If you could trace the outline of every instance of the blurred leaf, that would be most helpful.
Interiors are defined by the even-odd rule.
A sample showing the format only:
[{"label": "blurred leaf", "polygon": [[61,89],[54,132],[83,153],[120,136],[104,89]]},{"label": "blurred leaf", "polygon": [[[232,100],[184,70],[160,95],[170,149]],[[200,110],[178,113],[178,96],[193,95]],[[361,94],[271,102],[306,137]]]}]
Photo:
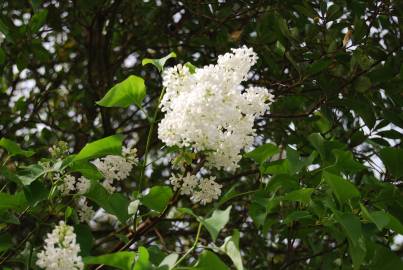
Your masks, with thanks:
[{"label": "blurred leaf", "polygon": [[10,156],[19,156],[30,157],[35,153],[34,151],[26,150],[22,150],[18,144],[13,141],[3,137],[0,141],[0,147],[2,147],[6,149]]},{"label": "blurred leaf", "polygon": [[399,148],[384,147],[380,152],[379,155],[387,169],[389,173],[396,177],[403,177],[403,168],[402,164],[403,158],[403,149]]},{"label": "blurred leaf", "polygon": [[326,16],[327,17],[327,21],[332,21],[338,18],[342,15],[342,11],[340,7],[340,6],[332,4],[329,8],[328,8]]},{"label": "blurred leaf", "polygon": [[281,42],[279,41],[277,41],[275,45],[275,51],[279,56],[283,56],[285,52],[285,48]]},{"label": "blurred leaf", "polygon": [[2,233],[1,235],[0,233],[0,252],[6,251],[13,247],[13,244],[11,235],[6,233]]},{"label": "blurred leaf", "polygon": [[45,22],[47,17],[48,11],[46,8],[35,13],[32,17],[29,23],[30,28],[32,33],[34,33],[38,32],[40,28],[44,25]]},{"label": "blurred leaf", "polygon": [[45,171],[43,167],[37,164],[32,164],[34,165],[30,165],[19,170],[17,176],[20,181],[23,185],[29,185],[36,180],[44,175],[48,171]]},{"label": "blurred leaf", "polygon": [[13,195],[7,193],[1,192],[0,193],[0,210],[8,209],[21,210],[25,207],[27,206],[27,201],[23,192],[18,192]]},{"label": "blurred leaf", "polygon": [[105,107],[119,107],[126,108],[133,103],[141,108],[142,102],[146,95],[146,89],[144,81],[141,77],[130,75],[127,79],[117,84],[111,88],[101,100],[96,102],[99,105]]},{"label": "blurred leaf", "polygon": [[149,193],[142,198],[141,199],[142,204],[143,204],[148,207],[148,208],[158,212],[162,212],[164,211],[173,195],[173,193],[170,187],[166,186],[155,186],[150,189]]},{"label": "blurred leaf", "polygon": [[368,269],[371,270],[380,270],[378,269],[387,270],[392,270],[403,269],[403,263],[401,260],[401,258],[387,248],[384,248],[386,247],[380,245],[376,245],[375,255],[371,258],[372,263]]},{"label": "blurred leaf", "polygon": [[359,76],[354,82],[354,87],[359,93],[363,93],[368,90],[371,86],[371,80],[367,77],[363,76]]},{"label": "blurred leaf", "polygon": [[307,69],[307,75],[313,75],[318,73],[322,71],[327,68],[331,63],[332,65],[332,60],[330,59],[320,59],[311,64]]},{"label": "blurred leaf", "polygon": [[0,65],[4,64],[6,59],[6,55],[3,49],[0,47]]}]

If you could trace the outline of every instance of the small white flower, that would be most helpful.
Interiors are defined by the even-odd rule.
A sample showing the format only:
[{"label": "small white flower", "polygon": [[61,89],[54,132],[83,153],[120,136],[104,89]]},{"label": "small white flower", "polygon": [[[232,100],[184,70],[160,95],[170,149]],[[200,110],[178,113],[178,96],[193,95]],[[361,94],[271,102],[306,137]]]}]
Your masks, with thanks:
[{"label": "small white flower", "polygon": [[214,181],[216,177],[211,177],[208,179],[204,179],[200,181],[199,188],[200,190],[195,192],[192,198],[194,202],[199,202],[204,205],[204,204],[212,202],[213,200],[217,200],[221,194],[221,191],[222,185],[221,185]]},{"label": "small white flower", "polygon": [[91,185],[91,181],[83,176],[82,176],[77,180],[76,185],[77,193],[80,194],[85,194],[90,189]]},{"label": "small white flower", "polygon": [[128,207],[128,214],[130,215],[134,215],[137,211],[140,204],[140,201],[139,200],[135,200],[131,202],[130,203]]},{"label": "small white flower", "polygon": [[113,180],[106,179],[102,182],[102,186],[110,193],[111,193],[115,192],[116,188],[112,185]]},{"label": "small white flower", "polygon": [[129,162],[133,165],[137,165],[138,164],[137,149],[135,148],[128,148],[124,147],[122,151],[123,155],[126,159]]},{"label": "small white flower", "polygon": [[118,181],[126,179],[130,174],[132,170],[134,165],[138,163],[137,153],[137,149],[133,148],[129,149],[124,147],[123,152],[123,156],[111,155],[101,158],[99,158],[93,161],[92,162],[103,175],[104,176],[104,180],[102,184],[110,193],[114,192],[116,188],[112,185],[114,180]]},{"label": "small white flower", "polygon": [[180,190],[181,195],[189,195],[194,203],[198,203],[199,202],[204,205],[218,199],[221,194],[221,190],[222,186],[215,181],[215,177],[211,177],[207,179],[199,178],[197,176],[187,173],[186,177],[181,177],[173,175],[170,177],[171,183],[174,187],[174,190]]},{"label": "small white flower", "polygon": [[61,185],[58,186],[59,190],[61,191],[63,195],[67,195],[71,192],[75,190],[75,186],[76,180],[74,176],[67,174],[62,178],[62,182]]},{"label": "small white flower", "polygon": [[178,176],[177,176],[174,174],[172,174],[169,180],[170,180],[170,182],[173,187],[174,191],[175,191],[181,188],[182,184],[182,177]]},{"label": "small white flower", "polygon": [[45,239],[45,243],[44,250],[37,254],[38,259],[36,262],[37,265],[42,268],[48,270],[80,270],[84,269],[84,265],[82,259],[78,254],[80,251],[80,246],[76,242],[76,236],[73,227],[66,225],[64,221],[60,221],[58,225],[54,228],[52,232],[47,234],[47,238]]},{"label": "small white flower", "polygon": [[80,221],[89,223],[94,216],[95,214],[95,212],[92,207],[88,206],[87,202],[85,197],[80,197],[80,198],[77,202],[77,211],[79,218]]},{"label": "small white flower", "polygon": [[198,184],[198,181],[195,175],[191,175],[190,173],[186,173],[188,174],[184,177],[183,178],[183,182],[182,186],[180,190],[182,195],[191,195],[194,191]]}]

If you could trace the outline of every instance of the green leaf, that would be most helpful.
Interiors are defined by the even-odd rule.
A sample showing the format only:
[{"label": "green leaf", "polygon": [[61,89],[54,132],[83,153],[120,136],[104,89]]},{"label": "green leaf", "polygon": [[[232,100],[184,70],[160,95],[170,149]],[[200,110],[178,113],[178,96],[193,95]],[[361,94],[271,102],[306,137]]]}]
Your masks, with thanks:
[{"label": "green leaf", "polygon": [[99,105],[105,107],[119,107],[126,108],[133,103],[139,107],[141,107],[142,102],[146,95],[146,89],[144,81],[141,77],[131,75],[125,80],[117,84],[111,88],[101,100],[96,102]]},{"label": "green leaf", "polygon": [[80,250],[80,255],[83,256],[89,256],[94,242],[94,238],[91,231],[90,227],[86,224],[78,224],[74,226],[74,231],[77,237],[77,242],[80,246],[81,252]]},{"label": "green leaf", "polygon": [[15,214],[10,211],[6,211],[2,210],[1,212],[0,210],[0,221],[1,223],[5,223],[19,225],[21,224],[18,218]]},{"label": "green leaf", "polygon": [[3,49],[0,47],[0,65],[4,64],[4,63],[6,59],[6,55]]},{"label": "green leaf", "polygon": [[167,61],[168,60],[176,57],[176,54],[173,52],[171,52],[171,53],[164,57],[159,59],[152,59],[146,58],[142,60],[142,64],[143,66],[149,64],[151,64],[155,66],[159,71],[159,72],[163,72],[162,71]]},{"label": "green leaf", "polygon": [[298,11],[299,11],[299,13],[303,14],[307,17],[314,18],[318,16],[318,15],[314,9],[307,3],[309,2],[303,2],[303,5],[296,5],[292,7]]},{"label": "green leaf", "polygon": [[126,197],[119,193],[109,194],[102,185],[100,185],[97,181],[91,180],[91,186],[89,190],[84,196],[89,199],[105,209],[105,211],[116,216],[120,222],[125,223],[129,217],[128,210],[129,201]]},{"label": "green leaf", "polygon": [[2,147],[6,149],[10,156],[21,156],[30,157],[35,153],[34,151],[26,150],[22,150],[18,144],[13,141],[6,138],[2,138],[0,141],[0,147]]},{"label": "green leaf", "polygon": [[170,187],[166,186],[155,186],[151,188],[149,193],[142,198],[141,199],[142,204],[155,211],[159,212],[163,212],[173,195],[173,193]]},{"label": "green leaf", "polygon": [[332,21],[338,18],[342,15],[342,8],[341,10],[340,6],[332,4],[329,8],[328,8],[326,16],[327,17],[327,21]]},{"label": "green leaf", "polygon": [[358,190],[353,183],[338,176],[325,171],[324,171],[322,175],[322,179],[326,182],[341,204],[345,203],[349,200],[355,197],[360,197],[360,194]]},{"label": "green leaf", "polygon": [[30,165],[19,170],[17,176],[20,181],[23,185],[29,185],[36,180],[45,174],[48,171],[45,171],[43,167],[38,164],[32,164],[34,165]]},{"label": "green leaf", "polygon": [[103,264],[108,266],[115,267],[122,270],[131,270],[135,259],[135,253],[133,252],[126,251],[122,251],[120,252],[112,253],[94,257],[94,256],[85,257],[83,258],[83,262],[87,265],[93,265],[91,264],[99,265]]},{"label": "green leaf", "polygon": [[286,224],[290,224],[293,222],[298,221],[304,219],[311,219],[312,217],[311,213],[308,211],[294,211],[287,215],[288,216],[284,219],[284,223]]},{"label": "green leaf", "polygon": [[340,224],[345,232],[349,241],[349,252],[352,258],[354,269],[359,269],[361,265],[365,258],[366,250],[365,241],[362,233],[362,229],[361,224],[359,218],[349,213],[343,213],[339,214],[334,215]]},{"label": "green leaf", "polygon": [[389,222],[386,227],[396,232],[396,233],[403,234],[403,226],[399,220],[395,217],[388,213],[387,212],[387,216],[389,217]]},{"label": "green leaf", "polygon": [[172,253],[165,257],[158,266],[158,269],[165,270],[169,270],[173,269],[173,268],[175,264],[178,259],[179,255],[175,253]]},{"label": "green leaf", "polygon": [[265,161],[275,154],[279,152],[279,151],[278,147],[273,144],[268,143],[258,147],[252,151],[245,154],[243,155],[246,157],[252,159],[258,163],[259,164],[263,163]]},{"label": "green leaf", "polygon": [[110,195],[109,196],[108,201],[109,199],[110,210],[112,214],[116,215],[121,222],[124,223],[130,216],[128,213],[128,207],[130,203],[127,197],[120,193],[114,193]]},{"label": "green leaf", "polygon": [[388,248],[386,248],[380,245],[376,245],[377,247],[375,251],[375,255],[371,258],[372,262],[368,269],[371,270],[392,270],[403,269],[403,263],[401,260],[401,258],[394,253]]},{"label": "green leaf", "polygon": [[11,235],[7,233],[2,233],[4,234],[0,234],[0,252],[6,251],[14,246],[13,245],[13,244]]},{"label": "green leaf", "polygon": [[82,161],[71,163],[69,168],[71,172],[78,172],[82,174],[85,177],[89,179],[97,180],[101,180],[104,177],[97,169],[93,164],[84,160],[83,159]]},{"label": "green leaf", "polygon": [[200,255],[198,262],[192,269],[195,270],[229,270],[229,268],[221,261],[219,257],[214,254],[213,252],[206,250]]},{"label": "green leaf", "polygon": [[275,54],[276,52],[279,56],[283,56],[285,52],[285,48],[281,42],[279,41],[277,41],[275,45]]},{"label": "green leaf", "polygon": [[139,247],[138,252],[138,258],[136,262],[133,270],[152,270],[156,268],[151,264],[150,259],[149,253],[145,247]]},{"label": "green leaf", "polygon": [[73,162],[92,159],[108,155],[121,155],[123,136],[118,134],[119,135],[114,135],[86,144],[82,150],[74,157]]},{"label": "green leaf", "polygon": [[381,230],[390,223],[390,218],[388,214],[383,211],[378,211],[372,212],[370,213],[363,204],[360,203],[362,214],[365,218],[375,224],[379,230]]},{"label": "green leaf", "polygon": [[335,149],[331,152],[335,155],[336,161],[334,165],[340,169],[338,170],[345,171],[355,173],[365,169],[365,166],[358,162],[353,158],[353,154],[349,151],[346,151]]},{"label": "green leaf", "polygon": [[189,70],[191,74],[194,74],[196,71],[197,67],[192,64],[193,63],[187,62],[183,65],[186,66]]},{"label": "green leaf", "polygon": [[239,195],[241,193],[236,190],[236,188],[240,185],[239,183],[235,183],[235,184],[231,186],[231,188],[224,193],[219,199],[219,200],[214,206],[214,208],[218,208],[226,202]]},{"label": "green leaf", "polygon": [[354,82],[354,87],[357,92],[362,93],[368,90],[371,86],[371,80],[367,77],[363,76],[359,76]]},{"label": "green leaf", "polygon": [[316,61],[310,65],[307,69],[307,75],[313,75],[318,73],[322,71],[328,67],[332,62],[332,60],[330,59],[321,59],[317,61]]},{"label": "green leaf", "polygon": [[380,157],[387,169],[389,173],[396,177],[403,177],[403,168],[402,164],[403,158],[403,149],[399,148],[394,148],[386,147],[381,150],[379,154]]},{"label": "green leaf", "polygon": [[238,230],[234,230],[232,236],[226,237],[224,241],[224,243],[220,248],[220,250],[228,255],[231,259],[235,266],[237,270],[244,270],[243,266],[241,254],[239,248],[239,244],[240,234]]},{"label": "green leaf", "polygon": [[231,209],[231,205],[225,210],[215,210],[212,215],[212,216],[206,219],[202,219],[201,222],[206,229],[207,229],[211,236],[214,242],[216,240],[219,233],[224,227],[227,223],[228,223]]},{"label": "green leaf", "polygon": [[314,189],[312,188],[301,188],[303,189],[296,190],[286,194],[285,196],[284,194],[283,200],[290,201],[295,201],[307,204],[308,203],[311,201],[311,194],[313,193]]},{"label": "green leaf", "polygon": [[288,146],[287,146],[286,150],[287,156],[286,154],[289,167],[289,170],[290,174],[294,174],[300,172],[302,168],[306,167],[306,166],[310,165],[317,156],[318,155],[316,151],[313,151],[309,157],[305,158],[300,157],[298,151]]},{"label": "green leaf", "polygon": [[43,183],[39,181],[33,181],[29,186],[25,186],[24,189],[24,193],[27,200],[31,206],[35,206],[38,202],[45,200],[48,198],[49,191]]},{"label": "green leaf", "polygon": [[264,174],[274,174],[272,175],[288,174],[290,171],[290,164],[288,160],[277,160],[267,164],[265,163],[262,164],[259,168],[261,173]]},{"label": "green leaf", "polygon": [[308,140],[318,152],[322,157],[323,159],[326,156],[324,147],[325,141],[321,134],[317,133],[313,133],[308,136]]},{"label": "green leaf", "polygon": [[0,210],[8,209],[23,210],[23,208],[27,206],[27,201],[23,192],[18,192],[13,195],[7,193],[1,192],[0,193]]},{"label": "green leaf", "polygon": [[34,33],[38,32],[40,28],[44,25],[45,22],[47,17],[48,11],[47,9],[44,9],[40,11],[35,13],[32,17],[29,23],[30,28],[32,33]]}]

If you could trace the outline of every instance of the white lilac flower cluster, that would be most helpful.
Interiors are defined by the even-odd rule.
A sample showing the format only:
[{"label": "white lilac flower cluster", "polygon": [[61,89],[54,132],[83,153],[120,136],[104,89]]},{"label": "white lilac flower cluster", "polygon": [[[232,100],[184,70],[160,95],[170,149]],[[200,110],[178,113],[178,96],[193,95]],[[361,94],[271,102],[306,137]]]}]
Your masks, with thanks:
[{"label": "white lilac flower cluster", "polygon": [[173,174],[170,178],[171,183],[173,186],[174,190],[180,190],[180,194],[185,195],[189,195],[192,201],[196,203],[200,202],[200,203],[204,205],[213,201],[217,199],[221,194],[221,190],[222,186],[215,181],[215,177],[205,178],[199,178],[196,176],[188,173],[184,176],[176,175]]},{"label": "white lilac flower cluster", "polygon": [[163,75],[163,82],[166,92],[161,103],[161,110],[167,113],[159,125],[158,134],[160,139],[169,146],[192,147],[196,151],[207,151],[207,166],[232,170],[236,169],[241,158],[240,151],[252,144],[255,131],[253,127],[255,118],[261,115],[268,109],[272,96],[265,87],[250,87],[242,91],[241,83],[246,80],[251,67],[257,62],[257,56],[253,49],[245,46],[237,49],[232,49],[232,53],[228,53],[219,56],[217,64],[195,69],[194,73],[186,66],[178,65],[165,71]]},{"label": "white lilac flower cluster", "polygon": [[85,222],[89,223],[91,221],[95,214],[95,212],[92,207],[87,204],[87,201],[85,197],[81,197],[76,201],[78,218],[79,218],[80,222]]},{"label": "white lilac flower cluster", "polygon": [[[69,174],[65,174],[61,179],[61,183],[58,187],[58,188],[63,195],[67,195],[71,192],[76,192],[79,194],[85,194],[89,189],[91,185],[91,181],[83,176],[82,176],[77,179],[73,176]],[[56,176],[56,178],[60,178],[60,176]]]},{"label": "white lilac flower cluster", "polygon": [[48,270],[79,270],[84,269],[84,265],[82,259],[78,254],[80,251],[80,246],[76,242],[76,235],[74,231],[73,227],[65,224],[64,221],[60,221],[59,225],[54,228],[52,232],[47,234],[47,238],[45,240],[45,245],[44,250],[37,254],[38,259],[36,263],[39,267]]},{"label": "white lilac flower cluster", "polygon": [[92,162],[103,175],[104,176],[104,180],[102,184],[105,188],[105,189],[111,193],[113,193],[116,189],[113,185],[113,180],[119,181],[127,178],[132,170],[133,166],[138,163],[137,152],[136,148],[127,149],[129,148],[124,148],[122,152],[124,154],[121,156],[113,155],[109,155],[102,158],[97,159]]}]

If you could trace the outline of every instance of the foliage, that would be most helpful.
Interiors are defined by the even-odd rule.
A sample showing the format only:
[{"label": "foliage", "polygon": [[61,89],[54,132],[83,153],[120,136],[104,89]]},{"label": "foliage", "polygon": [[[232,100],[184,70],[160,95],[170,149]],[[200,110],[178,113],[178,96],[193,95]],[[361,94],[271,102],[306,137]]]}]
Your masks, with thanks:
[{"label": "foliage", "polygon": [[[402,38],[403,2],[394,0],[272,1],[130,1],[126,0],[68,1],[7,1],[0,2],[0,266],[4,269],[39,269],[35,262],[47,235],[60,220],[73,227],[87,269],[216,269],[403,269],[402,246],[397,240],[403,232],[402,160],[403,106],[403,61]],[[260,59],[249,76],[251,83],[270,89],[275,98],[270,110],[256,120],[254,149],[245,149],[237,170],[232,172],[215,169],[209,171],[222,187],[222,194],[217,201],[204,205],[194,202],[170,185],[169,176],[182,170],[186,173],[204,174],[206,152],[193,152],[187,147],[167,147],[158,138],[156,127],[164,115],[158,108],[164,93],[161,76],[168,65],[183,64],[193,73],[198,68],[215,62],[219,55],[245,44],[254,49]],[[139,159],[128,177],[116,183],[117,190],[111,194],[102,182],[105,176],[94,163],[94,159],[115,156],[126,158],[126,146],[134,143]],[[88,179],[90,187],[82,192],[63,193],[61,188],[67,175]],[[83,222],[78,202],[81,197],[97,212],[90,222]],[[133,213],[128,209],[133,201],[139,204]]]}]

